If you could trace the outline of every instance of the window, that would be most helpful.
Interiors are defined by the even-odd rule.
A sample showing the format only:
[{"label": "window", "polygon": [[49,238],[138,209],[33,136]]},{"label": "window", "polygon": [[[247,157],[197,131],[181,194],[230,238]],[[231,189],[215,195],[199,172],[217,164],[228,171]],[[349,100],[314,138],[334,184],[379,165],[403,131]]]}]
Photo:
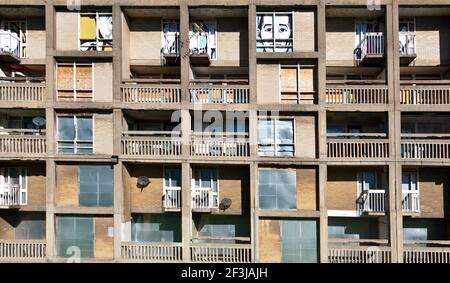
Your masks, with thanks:
[{"label": "window", "polygon": [[15,229],[15,239],[18,240],[41,240],[45,239],[45,230],[46,232],[45,223],[45,219],[26,219],[28,220],[23,220],[19,223]]},{"label": "window", "polygon": [[261,209],[274,209],[279,210],[292,209],[296,209],[297,198],[296,187],[296,170],[259,170],[259,205]]},{"label": "window", "polygon": [[93,120],[92,116],[59,116],[57,121],[58,123],[58,152],[63,153],[85,154],[89,154],[93,153]]},{"label": "window", "polygon": [[132,241],[139,242],[181,242],[181,219],[179,215],[166,214],[162,215],[148,214],[138,214],[133,216],[134,221],[132,223],[131,233],[131,237]]},{"label": "window", "polygon": [[294,134],[294,119],[272,119],[266,120],[262,119],[258,121],[258,137],[259,143],[258,150],[259,156],[294,156],[295,149]]},{"label": "window", "polygon": [[293,12],[257,12],[256,19],[256,27],[257,31],[256,46],[257,52],[293,52]]},{"label": "window", "polygon": [[240,243],[240,240],[231,239],[237,237],[242,238],[249,237],[250,233],[249,228],[250,224],[246,218],[247,217],[240,216],[200,214],[193,214],[193,220],[194,242],[197,243]]},{"label": "window", "polygon": [[205,54],[205,53],[209,55],[210,59],[214,60],[217,59],[217,26],[215,22],[205,22],[201,21],[192,24],[192,28],[190,32],[190,52],[193,54]]},{"label": "window", "polygon": [[402,172],[402,190],[403,192],[412,191],[418,191],[418,183],[417,172],[415,171],[405,171],[407,172]]},{"label": "window", "polygon": [[79,28],[80,50],[83,51],[112,51],[112,13],[108,12],[103,12],[95,11],[93,12],[84,12],[80,13],[79,20]]},{"label": "window", "polygon": [[12,167],[5,167],[0,169],[0,204],[7,205],[27,205],[27,172],[26,168]]},{"label": "window", "polygon": [[170,167],[165,167],[164,170],[164,180],[165,178],[164,186],[168,188],[181,188],[181,172],[180,168]]},{"label": "window", "polygon": [[312,263],[317,262],[317,222],[314,220],[281,220],[281,244],[282,262]]},{"label": "window", "polygon": [[296,65],[285,65],[281,66],[280,75],[281,103],[286,104],[313,104],[314,102],[315,87],[314,84],[314,66],[302,66],[298,64]]},{"label": "window", "polygon": [[164,20],[163,20],[162,24],[163,34],[162,43],[163,49],[163,53],[166,54],[178,54],[179,52],[179,23],[178,21]]},{"label": "window", "polygon": [[193,171],[192,187],[195,188],[192,190],[193,208],[207,208],[218,207],[218,194],[219,190],[218,185],[218,170],[215,168],[194,168]]},{"label": "window", "polygon": [[415,38],[415,22],[414,18],[410,19],[400,19],[399,24],[399,40],[400,54],[403,55],[409,55],[414,54],[416,53],[415,49],[416,45]]},{"label": "window", "polygon": [[370,171],[366,171],[364,172],[358,172],[358,177],[357,175],[358,181],[358,191],[361,193],[365,191],[370,190],[380,189],[379,185],[381,182],[380,178],[382,177],[376,172]]},{"label": "window", "polygon": [[27,24],[26,20],[5,20],[3,30],[9,33],[0,35],[0,49],[13,54],[20,58],[27,58]]},{"label": "window", "polygon": [[92,101],[93,87],[93,71],[92,64],[85,64],[74,63],[70,64],[57,64],[57,92],[59,101]]},{"label": "window", "polygon": [[69,257],[75,254],[75,256],[79,250],[81,258],[92,258],[94,255],[94,220],[92,217],[70,216],[57,216],[56,235],[57,255],[61,257]]},{"label": "window", "polygon": [[113,168],[109,165],[79,165],[79,205],[93,207],[91,206],[109,207],[113,205]]}]

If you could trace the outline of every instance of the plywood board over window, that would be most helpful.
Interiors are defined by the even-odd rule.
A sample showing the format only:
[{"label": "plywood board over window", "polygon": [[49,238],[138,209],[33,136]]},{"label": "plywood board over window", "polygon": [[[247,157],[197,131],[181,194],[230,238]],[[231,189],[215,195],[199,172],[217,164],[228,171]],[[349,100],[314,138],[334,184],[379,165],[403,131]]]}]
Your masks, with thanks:
[{"label": "plywood board over window", "polygon": [[83,64],[74,63],[70,64],[57,64],[57,87],[58,101],[76,101],[80,102],[87,101],[92,101],[93,87],[93,70],[91,64]]},{"label": "plywood board over window", "polygon": [[280,87],[281,95],[280,99],[283,104],[315,104],[315,91],[314,74],[315,66],[310,66],[300,65],[281,65],[280,72]]}]

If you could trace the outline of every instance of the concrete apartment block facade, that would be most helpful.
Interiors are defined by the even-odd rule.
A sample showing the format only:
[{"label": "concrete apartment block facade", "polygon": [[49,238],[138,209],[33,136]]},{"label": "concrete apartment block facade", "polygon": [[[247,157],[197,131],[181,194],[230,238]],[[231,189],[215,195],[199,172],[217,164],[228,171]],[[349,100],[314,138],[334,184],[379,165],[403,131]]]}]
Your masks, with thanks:
[{"label": "concrete apartment block facade", "polygon": [[0,0],[0,262],[320,262],[325,263],[450,262],[449,198],[450,134],[450,1],[381,0],[379,6],[367,6],[366,0],[302,1],[231,0],[227,1],[202,0],[132,1],[127,0],[77,1],[48,0]]}]

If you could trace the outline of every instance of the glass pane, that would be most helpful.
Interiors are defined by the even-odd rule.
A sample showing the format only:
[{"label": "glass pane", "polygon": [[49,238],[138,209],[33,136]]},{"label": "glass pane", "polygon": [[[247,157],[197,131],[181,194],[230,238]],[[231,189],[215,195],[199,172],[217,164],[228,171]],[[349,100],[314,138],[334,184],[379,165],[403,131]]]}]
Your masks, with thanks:
[{"label": "glass pane", "polygon": [[77,117],[78,140],[87,141],[91,141],[93,140],[92,121],[92,117]]},{"label": "glass pane", "polygon": [[261,144],[266,144],[264,145],[270,144],[274,144],[274,132],[273,134],[274,128],[274,121],[272,120],[258,120],[258,142]]},{"label": "glass pane", "polygon": [[409,172],[405,173],[406,172],[402,173],[402,190],[405,191],[410,190],[410,180],[409,176],[410,176]]},{"label": "glass pane", "polygon": [[280,226],[281,224],[282,258],[282,262],[297,262],[301,263],[308,262],[317,262],[317,225],[315,220],[282,220]]},{"label": "glass pane", "polygon": [[75,139],[75,138],[74,117],[70,116],[66,116],[62,117],[58,117],[58,134],[59,140],[66,140],[70,141]]},{"label": "glass pane", "polygon": [[376,186],[376,173],[374,172],[366,172],[364,173],[365,181],[365,189],[368,190],[372,189],[377,189]]},{"label": "glass pane", "polygon": [[93,219],[92,217],[77,217],[61,216],[57,218],[57,225],[56,236],[58,256],[67,257],[74,255],[75,251],[79,249],[80,255],[82,257],[93,257],[94,240]]},{"label": "glass pane", "polygon": [[277,143],[282,144],[293,144],[294,142],[293,120],[278,120],[276,130],[277,128]]},{"label": "glass pane", "polygon": [[201,174],[201,187],[204,188],[211,188],[211,170],[209,169],[202,169]]}]

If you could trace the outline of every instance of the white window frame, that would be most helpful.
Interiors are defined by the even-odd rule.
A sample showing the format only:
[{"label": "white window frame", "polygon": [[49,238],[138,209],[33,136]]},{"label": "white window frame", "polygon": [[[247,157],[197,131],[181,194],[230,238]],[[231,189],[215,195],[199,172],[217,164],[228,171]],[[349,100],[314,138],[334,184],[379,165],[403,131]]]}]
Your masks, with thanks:
[{"label": "white window frame", "polygon": [[[259,15],[272,15],[272,26],[274,26],[274,20],[276,15],[290,15],[292,20],[292,24],[291,29],[292,38],[287,39],[280,42],[291,42],[292,44],[291,46],[281,47],[278,48],[290,48],[293,50],[291,51],[287,51],[284,53],[290,53],[294,52],[295,41],[295,21],[294,12],[293,10],[291,11],[283,11],[261,12],[256,12],[256,20]],[[271,53],[272,52],[278,52],[280,51],[276,51],[277,45],[276,46],[277,41],[275,38],[275,30],[276,29],[272,28],[272,45],[266,46],[258,46],[258,41],[262,42],[266,42],[267,40],[260,39],[256,38],[256,48],[256,52],[267,52],[265,51],[258,51],[257,49],[259,48],[266,49],[272,49]],[[256,25],[259,25],[258,24],[256,21]],[[256,26],[256,30],[258,27]]]},{"label": "white window frame", "polygon": [[[24,23],[25,29],[25,31],[20,30],[21,33],[23,33],[26,40],[26,42],[22,42],[22,39],[21,34],[18,35],[20,44],[19,49],[20,58],[28,58],[28,53],[29,51],[27,47],[28,43],[28,30],[27,19],[25,16],[25,19],[5,19],[3,24],[3,30],[11,32],[10,24],[15,22],[16,23],[21,22],[19,23]],[[23,48],[27,49],[26,50],[26,56],[23,55]]]},{"label": "white window frame", "polygon": [[[90,63],[80,63],[75,62],[71,63],[57,63],[57,70],[59,66],[72,66],[73,68],[73,97],[74,97],[73,101],[77,103],[77,93],[76,82],[77,78],[76,71],[76,66],[91,66],[91,91],[92,93],[90,102],[94,101],[94,92],[95,94],[94,88],[95,76],[94,72],[95,68],[95,64],[94,62]],[[56,86],[56,92],[58,92],[58,75],[57,74],[55,80]],[[56,97],[59,102],[59,98],[58,93],[57,93]],[[58,71],[55,73],[58,74]]]},{"label": "white window frame", "polygon": [[28,194],[27,193],[27,184],[28,180],[27,173],[27,168],[23,167],[1,167],[0,170],[0,185],[2,190],[7,186],[13,185],[11,183],[11,176],[10,171],[12,168],[21,170],[20,171],[19,178],[19,193],[20,205],[27,205]]},{"label": "white window frame", "polygon": [[[192,168],[191,188],[195,190],[199,190],[200,191],[202,190],[209,191],[209,207],[212,208],[216,208],[218,207],[220,191],[219,184],[219,170],[217,166],[212,166],[214,167],[200,167]],[[214,192],[214,191],[213,180],[214,182],[213,174],[211,174],[211,178],[210,180],[211,186],[212,187],[208,188],[201,187],[202,173],[201,175],[202,170],[208,170],[215,171],[217,179],[216,180],[217,188],[217,192]],[[199,177],[198,181],[200,186],[198,188],[195,184],[196,178],[195,180],[195,175],[194,170],[199,170]],[[215,198],[217,199],[217,203],[215,205],[214,201],[214,197]]]},{"label": "white window frame", "polygon": [[[293,118],[283,117],[279,117],[281,118],[259,118],[258,121],[263,120],[270,121],[274,121],[273,134],[274,134],[272,138],[273,143],[269,145],[273,144],[274,148],[274,154],[273,156],[269,155],[259,155],[259,148],[260,144],[258,135],[258,156],[265,157],[282,157],[287,158],[296,156],[296,120]],[[293,155],[291,156],[286,156],[278,155],[278,147],[283,144],[277,144],[276,140],[277,138],[277,121],[279,121],[280,120],[287,120],[292,121],[293,125]],[[258,132],[259,130],[259,125],[258,127]]]},{"label": "white window frame", "polygon": [[[161,41],[162,53],[165,54],[179,54],[180,52],[181,47],[180,40],[180,24],[179,20],[162,19],[161,22]],[[176,45],[177,47],[177,49],[175,53],[171,53],[164,51],[166,50],[165,41],[164,24],[176,24],[178,28],[177,30],[173,35],[178,42]],[[172,36],[172,32],[168,35]]]},{"label": "white window frame", "polygon": [[[216,20],[209,20],[205,21],[198,21],[200,22],[204,25],[210,25],[215,26],[215,32],[214,41],[212,44],[210,41],[210,34],[209,29],[207,33],[206,31],[207,43],[207,53],[211,61],[217,60],[218,56],[217,39],[218,35],[217,22]],[[189,37],[190,38],[189,43],[192,37],[194,37],[193,26],[193,25],[194,22],[191,22],[190,26]],[[215,51],[215,58],[212,58],[212,52],[213,48]],[[197,36],[197,46],[199,46],[199,43],[198,43],[200,36]],[[200,35],[204,32],[200,32],[200,34],[198,35]],[[189,47],[190,52],[191,51],[191,47]]]},{"label": "white window frame", "polygon": [[[108,45],[106,46],[103,45],[104,40],[106,42],[110,40],[104,39],[105,40],[99,39],[99,32],[97,24],[100,17],[101,16],[111,16],[112,18],[112,12],[100,12],[97,10],[94,12],[83,12],[79,11],[78,14],[78,41],[79,49],[81,52],[82,45],[80,36],[81,30],[81,24],[80,26],[81,20],[81,16],[84,15],[95,15],[96,23],[96,37],[95,42],[96,40],[95,50],[93,51],[105,51],[101,49],[104,49],[105,47],[109,47],[113,48],[113,40],[114,38],[111,39],[111,46]],[[100,47],[99,43],[102,42],[101,46]]]},{"label": "white window frame", "polygon": [[[95,136],[95,115],[58,115],[56,120],[57,138],[57,152],[61,154],[81,154],[79,153],[78,152],[78,145],[77,147],[78,142],[88,142],[86,141],[82,141],[78,140],[78,136],[77,119],[79,117],[90,117],[92,120],[92,153],[87,153],[88,155],[91,154],[95,154],[95,142],[94,144]],[[61,140],[59,136],[59,118],[61,117],[74,117],[75,137],[74,141],[70,140]],[[72,153],[64,153],[60,151],[60,148],[59,143],[62,142],[73,142],[74,146],[74,152]],[[88,149],[91,147],[86,147],[82,149]],[[83,155],[86,153],[82,153]]]},{"label": "white window frame", "polygon": [[[415,17],[411,17],[413,18],[401,18],[399,21],[399,37],[411,35],[415,37],[417,29],[416,28],[416,21]],[[400,31],[400,24],[403,24],[401,23],[406,23],[408,28],[408,31],[404,32]],[[414,46],[413,48],[415,53],[417,53],[417,47],[416,38],[414,38]],[[410,23],[413,23],[414,30],[412,31],[409,30]],[[400,54],[409,55],[409,50],[406,51],[406,53],[402,53],[400,49]]]}]

